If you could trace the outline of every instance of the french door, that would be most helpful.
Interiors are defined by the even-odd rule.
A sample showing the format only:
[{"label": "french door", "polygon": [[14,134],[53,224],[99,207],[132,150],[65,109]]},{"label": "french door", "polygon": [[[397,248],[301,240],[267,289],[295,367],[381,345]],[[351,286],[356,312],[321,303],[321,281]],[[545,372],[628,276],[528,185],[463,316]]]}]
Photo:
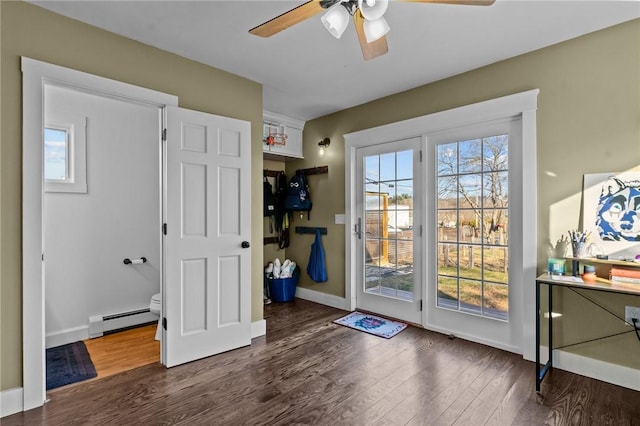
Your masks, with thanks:
[{"label": "french door", "polygon": [[520,146],[518,128],[521,122],[509,119],[445,132],[427,137],[427,183],[426,194],[428,238],[428,263],[427,286],[428,290],[427,327],[506,349],[516,351],[520,346],[522,311],[516,301],[521,299],[522,285],[510,274],[510,264],[521,255],[511,236],[521,235],[521,223],[518,212],[522,194],[511,189],[520,187],[517,159]]},{"label": "french door", "polygon": [[420,258],[421,236],[421,207],[420,137],[404,140],[359,148],[356,152],[356,169],[357,177],[356,194],[358,207],[356,229],[358,239],[356,244],[358,273],[357,277],[356,308],[419,324],[421,320],[422,286],[420,262],[415,261]]}]

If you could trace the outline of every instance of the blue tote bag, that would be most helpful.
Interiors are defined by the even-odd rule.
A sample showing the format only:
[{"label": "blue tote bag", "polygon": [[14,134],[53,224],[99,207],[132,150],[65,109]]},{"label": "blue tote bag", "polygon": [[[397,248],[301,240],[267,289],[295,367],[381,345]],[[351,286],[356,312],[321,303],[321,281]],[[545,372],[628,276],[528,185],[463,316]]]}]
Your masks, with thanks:
[{"label": "blue tote bag", "polygon": [[314,242],[311,247],[311,252],[307,268],[307,272],[313,281],[318,282],[327,282],[327,273],[325,263],[325,253],[321,241],[321,235],[320,230],[316,230],[316,236]]}]

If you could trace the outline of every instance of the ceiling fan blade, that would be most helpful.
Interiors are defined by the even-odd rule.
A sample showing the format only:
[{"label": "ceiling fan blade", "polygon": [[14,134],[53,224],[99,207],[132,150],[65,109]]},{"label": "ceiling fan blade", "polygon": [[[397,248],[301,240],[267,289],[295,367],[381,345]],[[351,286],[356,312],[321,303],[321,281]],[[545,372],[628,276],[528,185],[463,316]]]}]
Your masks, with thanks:
[{"label": "ceiling fan blade", "polygon": [[275,34],[307,19],[325,10],[320,6],[320,0],[311,0],[272,19],[264,23],[249,30],[249,33],[263,37],[269,37]]},{"label": "ceiling fan blade", "polygon": [[396,1],[409,2],[432,3],[448,4],[463,5],[488,6],[493,4],[496,0],[398,0]]},{"label": "ceiling fan blade", "polygon": [[370,43],[367,43],[364,31],[364,18],[359,9],[353,14],[356,31],[360,44],[364,59],[369,60],[387,53],[388,51],[386,36],[384,36],[377,40]]}]

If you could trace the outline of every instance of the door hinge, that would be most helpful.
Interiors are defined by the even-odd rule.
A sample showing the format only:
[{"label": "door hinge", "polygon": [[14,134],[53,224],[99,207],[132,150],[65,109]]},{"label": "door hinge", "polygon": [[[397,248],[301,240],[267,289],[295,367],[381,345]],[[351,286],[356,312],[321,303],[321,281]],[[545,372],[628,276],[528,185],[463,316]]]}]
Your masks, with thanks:
[{"label": "door hinge", "polygon": [[422,237],[422,225],[420,225],[419,228],[419,236]]},{"label": "door hinge", "polygon": [[422,163],[423,159],[423,153],[421,149],[419,152],[419,162]]},{"label": "door hinge", "polygon": [[163,223],[162,227],[162,231],[164,235],[167,235],[167,224],[165,223]]},{"label": "door hinge", "polygon": [[163,317],[162,321],[162,325],[164,330],[167,330],[167,321],[166,317]]},{"label": "door hinge", "polygon": [[421,298],[419,302],[420,311],[424,310],[423,309],[423,302]]},{"label": "door hinge", "polygon": [[166,141],[167,139],[167,129],[165,129],[167,128],[163,129],[162,134],[162,141]]},{"label": "door hinge", "polygon": [[42,253],[41,257],[41,261],[44,261],[44,253]]}]

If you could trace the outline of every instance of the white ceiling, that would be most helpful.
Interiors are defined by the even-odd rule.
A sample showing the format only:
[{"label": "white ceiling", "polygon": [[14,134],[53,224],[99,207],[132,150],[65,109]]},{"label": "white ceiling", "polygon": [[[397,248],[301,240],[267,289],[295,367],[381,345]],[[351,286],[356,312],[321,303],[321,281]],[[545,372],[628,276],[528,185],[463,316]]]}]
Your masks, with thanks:
[{"label": "white ceiling", "polygon": [[304,2],[300,1],[86,1],[32,1],[36,4],[56,12],[147,44],[247,78],[263,84],[264,109],[303,120],[308,120],[425,84],[639,17],[640,7],[638,0],[530,0],[498,0],[490,7],[391,2],[385,16],[392,30],[387,34],[389,54],[364,62],[352,22],[339,40],[331,36],[320,23],[320,14],[269,38],[253,37],[248,30]]}]

